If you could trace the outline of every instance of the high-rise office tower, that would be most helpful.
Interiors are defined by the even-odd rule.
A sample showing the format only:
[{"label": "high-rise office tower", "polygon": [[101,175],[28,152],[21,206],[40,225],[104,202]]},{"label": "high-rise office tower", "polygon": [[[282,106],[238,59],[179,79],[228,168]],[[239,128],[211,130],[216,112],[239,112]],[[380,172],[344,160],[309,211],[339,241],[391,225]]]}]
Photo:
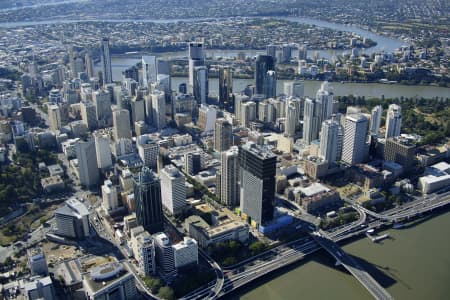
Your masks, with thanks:
[{"label": "high-rise office tower", "polygon": [[248,96],[240,94],[236,94],[238,95],[234,95],[235,101],[234,106],[234,110],[235,118],[240,121],[242,122],[242,104],[250,100],[250,99]]},{"label": "high-rise office tower", "polygon": [[275,183],[276,165],[277,157],[268,149],[252,143],[248,143],[241,146],[239,150],[240,180],[240,210],[258,225],[265,224],[273,219],[275,195]]},{"label": "high-rise office tower", "polygon": [[161,91],[157,90],[155,90],[150,96],[152,100],[152,117],[153,125],[156,129],[160,130],[164,128],[166,125],[165,97],[165,93]]},{"label": "high-rise office tower", "polygon": [[386,118],[386,131],[385,138],[395,137],[400,136],[401,131],[402,117],[402,113],[401,108],[399,105],[395,104],[391,104],[388,109],[387,115]]},{"label": "high-rise office tower", "polygon": [[194,79],[193,94],[196,101],[200,104],[206,104],[208,99],[209,90],[208,81],[208,71],[206,66],[199,66],[194,68]]},{"label": "high-rise office tower", "polygon": [[101,61],[103,80],[103,84],[113,83],[112,76],[112,72],[111,59],[110,52],[109,39],[107,38],[103,38],[101,42],[101,52],[100,50],[101,56]]},{"label": "high-rise office tower", "polygon": [[95,77],[95,73],[92,59],[88,51],[85,55],[85,66],[86,72],[89,78],[91,78]]},{"label": "high-rise office tower", "polygon": [[48,116],[50,125],[50,129],[53,131],[56,131],[60,129],[61,127],[61,115],[60,108],[56,105],[48,105]]},{"label": "high-rise office tower", "polygon": [[217,113],[217,109],[213,106],[201,105],[198,111],[198,120],[197,124],[200,129],[206,132],[212,132],[215,128]]},{"label": "high-rise office tower", "polygon": [[161,197],[160,182],[155,173],[147,167],[143,167],[137,176],[135,176],[133,181],[137,224],[143,226],[145,230],[153,234],[154,233],[162,231],[164,222]]},{"label": "high-rise office tower", "polygon": [[157,61],[157,74],[160,75],[170,75],[170,64],[168,60],[158,58]]},{"label": "high-rise office tower", "polygon": [[220,199],[221,203],[229,207],[239,206],[239,188],[238,184],[239,180],[239,168],[238,151],[238,147],[234,146],[228,150],[221,153],[221,166],[220,189]]},{"label": "high-rise office tower", "polygon": [[137,137],[137,141],[136,142],[137,146],[138,154],[142,161],[143,161],[144,165],[154,170],[156,170],[160,147],[159,146],[149,135],[142,135]]},{"label": "high-rise office tower", "polygon": [[222,118],[216,120],[215,126],[214,137],[214,147],[215,151],[222,152],[227,150],[231,147],[232,143],[232,125],[226,120]]},{"label": "high-rise office tower", "polygon": [[360,163],[364,161],[367,155],[368,147],[366,141],[367,137],[368,121],[365,115],[359,114],[346,115],[343,147],[342,156],[342,161],[352,165]]},{"label": "high-rise office tower", "polygon": [[99,128],[100,127],[110,127],[112,124],[112,119],[111,100],[111,96],[109,92],[104,90],[95,91],[92,95],[93,102],[96,108],[96,116]]},{"label": "high-rise office tower", "polygon": [[252,101],[248,101],[250,102],[245,102],[241,104],[241,112],[242,116],[241,122],[242,126],[247,127],[245,128],[250,128],[250,122],[256,120],[256,103]]},{"label": "high-rise office tower", "polygon": [[276,72],[272,70],[269,70],[266,75],[265,82],[265,89],[264,93],[266,98],[272,98],[276,97],[276,89],[277,83]]},{"label": "high-rise office tower", "polygon": [[84,72],[84,62],[82,58],[78,56],[74,57],[73,63],[71,67],[72,67],[72,74],[73,78],[79,78],[79,74],[83,72]]},{"label": "high-rise office tower", "polygon": [[151,235],[148,232],[144,231],[136,236],[136,245],[135,249],[136,249],[135,253],[135,257],[138,263],[139,269],[143,274],[148,275],[156,275],[156,257],[154,241]]},{"label": "high-rise office tower", "polygon": [[230,111],[231,108],[233,104],[232,101],[233,84],[232,73],[232,68],[228,66],[220,66],[219,69],[219,105],[221,109],[226,109],[224,110]]},{"label": "high-rise office tower", "polygon": [[146,87],[150,87],[151,83],[155,83],[157,80],[157,66],[156,57],[154,56],[142,56],[142,86]]},{"label": "high-rise office tower", "polygon": [[174,254],[174,250],[170,241],[166,234],[161,232],[155,235],[154,236],[156,255],[157,260],[159,269],[167,276],[176,274]]},{"label": "high-rise office tower", "polygon": [[102,169],[103,170],[108,169],[113,166],[112,165],[111,153],[110,144],[110,140],[109,136],[105,133],[101,132],[95,132],[94,135],[95,146],[96,152],[97,162],[98,168]]},{"label": "high-rise office tower", "polygon": [[144,98],[142,97],[136,97],[132,99],[131,104],[131,121],[133,125],[137,122],[141,121],[145,121],[145,105]]},{"label": "high-rise office tower", "polygon": [[301,60],[306,60],[307,58],[307,46],[305,45],[301,45],[303,46],[299,46],[298,51],[298,59]]},{"label": "high-rise office tower", "polygon": [[322,122],[330,118],[333,112],[333,93],[329,91],[329,86],[327,81],[326,81],[324,82],[323,82],[320,88],[317,92],[316,95],[316,99],[320,113],[319,114],[319,126],[321,126]]},{"label": "high-rise office tower", "polygon": [[204,66],[205,64],[204,56],[203,51],[203,45],[204,44],[200,43],[191,42],[190,44],[189,42],[189,54],[188,52],[189,60],[189,75],[188,92],[192,94],[193,94],[194,84],[194,68],[200,66]]},{"label": "high-rise office tower", "polygon": [[192,176],[196,175],[201,169],[201,162],[202,158],[200,153],[195,153],[189,152],[191,153],[186,153],[184,157],[185,163],[185,169],[186,173]]},{"label": "high-rise office tower", "polygon": [[301,81],[294,81],[292,82],[285,82],[284,85],[284,94],[288,97],[303,97],[304,95],[304,83]]},{"label": "high-rise office tower", "polygon": [[266,47],[266,55],[273,57],[273,59],[276,59],[276,54],[277,46],[275,45],[269,45],[267,46]]},{"label": "high-rise office tower", "polygon": [[275,60],[272,56],[266,55],[258,55],[256,59],[255,68],[255,77],[256,93],[259,94],[264,94],[265,92],[265,87],[267,72],[271,70],[274,71],[275,69]]},{"label": "high-rise office tower", "polygon": [[173,215],[177,215],[183,212],[186,205],[186,195],[185,176],[175,167],[170,165],[162,169],[160,173],[161,183],[161,189],[162,203],[165,208]]},{"label": "high-rise office tower", "polygon": [[320,141],[319,156],[330,164],[334,164],[337,160],[338,144],[339,123],[336,120],[330,119],[323,122],[321,131],[320,136]]},{"label": "high-rise office tower", "polygon": [[381,106],[382,105],[378,105],[373,108],[371,112],[370,128],[369,129],[371,135],[379,136],[378,135],[381,122],[382,114],[383,110]]},{"label": "high-rise office tower", "polygon": [[130,123],[130,114],[128,110],[122,109],[117,110],[113,111],[113,129],[114,141],[118,141],[123,138],[130,139],[132,138],[132,135]]},{"label": "high-rise office tower", "polygon": [[81,115],[83,123],[87,126],[89,130],[93,130],[97,128],[97,119],[96,108],[94,104],[90,101],[82,101],[80,105],[81,111]]},{"label": "high-rise office tower", "polygon": [[281,63],[287,63],[291,60],[292,52],[292,46],[289,44],[285,44],[282,46],[281,59]]},{"label": "high-rise office tower", "polygon": [[118,205],[118,194],[116,186],[112,184],[111,180],[105,180],[104,183],[101,188],[102,194],[102,207],[107,211],[109,211],[117,209]]},{"label": "high-rise office tower", "polygon": [[97,184],[99,179],[99,172],[97,162],[95,143],[93,139],[86,142],[82,141],[78,141],[75,145],[76,156],[78,161],[78,170],[80,182],[83,186],[89,187],[93,186]]},{"label": "high-rise office tower", "polygon": [[308,145],[314,140],[318,139],[319,135],[320,127],[319,123],[320,117],[320,113],[318,105],[316,99],[306,98],[304,105],[304,113],[303,134],[303,138],[304,142]]},{"label": "high-rise office tower", "polygon": [[299,123],[299,114],[297,110],[298,109],[294,103],[290,101],[286,108],[285,131],[284,131],[286,136],[290,137],[294,137],[297,126],[297,123]]}]

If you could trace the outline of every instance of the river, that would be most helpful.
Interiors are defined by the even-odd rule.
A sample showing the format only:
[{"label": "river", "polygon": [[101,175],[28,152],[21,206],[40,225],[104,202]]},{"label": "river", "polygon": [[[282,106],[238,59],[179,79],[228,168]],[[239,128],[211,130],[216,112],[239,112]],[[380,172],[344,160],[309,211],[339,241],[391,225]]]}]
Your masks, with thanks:
[{"label": "river", "polygon": [[[348,83],[342,84],[338,82],[332,82],[331,86],[336,96],[352,95],[359,96],[364,96],[368,98],[379,98],[383,96],[387,98],[404,97],[417,97],[430,98],[437,97],[450,98],[450,89],[441,87],[431,86],[410,86],[394,84],[395,85],[372,83]],[[122,71],[137,63],[140,60],[136,58],[120,57],[114,57],[113,55],[112,60],[113,80],[118,81],[122,80]],[[305,96],[313,97],[321,85],[321,81],[305,81]],[[251,79],[233,79],[233,88],[234,92],[240,92],[248,85],[255,82]],[[219,82],[217,78],[211,78],[209,81],[210,96],[218,95]],[[172,80],[172,90],[178,90],[179,83],[186,83],[188,78],[180,77],[174,77]],[[284,82],[288,82],[288,80],[277,80],[277,92],[282,93]],[[176,55],[173,53],[164,53],[159,55],[163,57],[172,56]],[[186,53],[178,53],[178,56],[182,56]],[[97,64],[95,69],[99,70],[100,66]],[[208,50],[206,51],[217,52],[217,50]]]},{"label": "river", "polygon": [[[448,210],[425,221],[419,221],[411,227],[398,230],[391,229],[387,231],[392,238],[378,243],[373,243],[366,238],[350,243],[343,247],[345,251],[360,259],[375,279],[380,282],[395,299],[421,300],[426,299],[448,299],[450,292],[449,280],[450,276],[450,210]],[[247,300],[293,299],[322,299],[347,300],[372,299],[370,295],[356,279],[341,269],[334,266],[334,260],[327,254],[321,252],[312,256],[304,262],[282,273],[275,274],[270,278],[260,280],[239,292],[231,298]]]}]

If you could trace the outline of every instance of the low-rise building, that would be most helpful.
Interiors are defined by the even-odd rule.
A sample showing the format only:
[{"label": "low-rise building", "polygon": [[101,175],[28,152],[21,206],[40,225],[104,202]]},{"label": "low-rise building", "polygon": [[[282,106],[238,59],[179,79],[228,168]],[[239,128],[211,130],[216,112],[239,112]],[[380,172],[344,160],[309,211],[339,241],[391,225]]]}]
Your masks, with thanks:
[{"label": "low-rise building", "polygon": [[28,264],[32,275],[47,275],[48,273],[48,268],[46,258],[44,253],[40,247],[35,247],[37,248],[32,248],[27,251],[28,259]]},{"label": "low-rise building", "polygon": [[340,197],[337,191],[331,189],[319,183],[313,183],[306,187],[298,187],[294,190],[296,202],[301,205],[303,209],[309,213],[317,212],[317,210],[336,205],[340,203]]},{"label": "low-rise building", "polygon": [[63,190],[65,188],[65,184],[61,177],[62,176],[57,175],[56,176],[52,176],[41,179],[41,185],[45,192],[50,193],[57,191]]},{"label": "low-rise building", "polygon": [[24,284],[24,288],[27,299],[34,300],[42,299],[47,300],[51,300],[56,299],[55,294],[53,283],[51,277],[47,276],[48,277],[38,278]]},{"label": "low-rise building", "polygon": [[427,168],[426,167],[425,176],[419,178],[418,186],[421,190],[423,194],[427,194],[432,193],[446,187],[450,187],[450,163],[442,162]]}]

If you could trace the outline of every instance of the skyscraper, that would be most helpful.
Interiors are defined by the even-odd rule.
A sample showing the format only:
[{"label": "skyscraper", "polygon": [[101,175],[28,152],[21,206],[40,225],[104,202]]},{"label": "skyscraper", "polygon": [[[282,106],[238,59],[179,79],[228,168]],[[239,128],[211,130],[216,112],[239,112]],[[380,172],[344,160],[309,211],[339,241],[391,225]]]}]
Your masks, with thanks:
[{"label": "skyscraper", "polygon": [[296,107],[293,102],[290,101],[287,106],[286,108],[285,131],[284,131],[286,136],[290,137],[294,137],[297,125],[298,122],[299,124],[299,115]]},{"label": "skyscraper", "polygon": [[266,79],[267,73],[270,70],[275,70],[275,64],[274,59],[272,56],[266,55],[258,55],[256,59],[255,68],[255,77],[256,93],[259,94],[264,94],[265,90],[264,86],[265,86]]},{"label": "skyscraper", "polygon": [[48,108],[48,116],[50,125],[50,129],[53,131],[56,131],[60,129],[61,127],[61,113],[59,107],[56,105],[49,105]]},{"label": "skyscraper", "polygon": [[78,161],[78,170],[80,182],[83,186],[89,187],[93,186],[97,184],[99,179],[99,173],[96,154],[95,143],[93,139],[86,142],[82,141],[77,142],[75,145],[76,156]]},{"label": "skyscraper", "polygon": [[368,148],[366,141],[367,137],[368,120],[364,115],[360,114],[352,114],[346,116],[344,139],[343,146],[342,157],[342,161],[343,161],[351,165],[357,164],[363,162],[367,156]]},{"label": "skyscraper", "polygon": [[232,71],[231,67],[227,66],[220,66],[219,69],[219,104],[220,108],[229,111],[232,105],[232,98],[233,86]]},{"label": "skyscraper", "polygon": [[266,75],[265,80],[264,93],[266,98],[272,98],[276,97],[276,89],[277,83],[276,72],[272,70],[269,70]]},{"label": "skyscraper", "polygon": [[152,234],[163,230],[163,217],[161,195],[160,182],[155,173],[147,167],[143,167],[137,176],[135,176],[133,181],[136,210],[136,216],[137,224],[143,226],[145,230],[146,230]]},{"label": "skyscraper", "polygon": [[165,93],[161,91],[157,90],[155,90],[150,96],[152,100],[152,117],[153,125],[156,129],[160,130],[164,128],[166,125],[166,118],[165,113],[166,115],[165,106]]},{"label": "skyscraper", "polygon": [[203,51],[203,45],[204,44],[200,43],[191,42],[190,44],[189,42],[189,54],[188,52],[189,60],[189,77],[188,92],[192,94],[193,94],[194,82],[194,68],[200,66],[204,66],[205,63]]},{"label": "skyscraper", "polygon": [[304,142],[308,145],[314,140],[318,139],[319,135],[320,126],[319,122],[320,118],[319,114],[320,114],[319,108],[316,99],[306,98],[304,106],[304,113],[303,134],[303,138]]},{"label": "skyscraper", "polygon": [[86,72],[89,78],[91,78],[95,77],[95,73],[93,65],[93,62],[91,57],[88,51],[85,55],[85,66]]},{"label": "skyscraper", "polygon": [[149,135],[142,135],[137,137],[137,141],[136,141],[138,153],[145,166],[146,166],[152,169],[156,169],[157,165],[157,161],[159,156],[159,152],[160,148],[158,144],[152,139],[151,139]]},{"label": "skyscraper", "polygon": [[335,120],[330,119],[326,120],[322,123],[322,127],[320,135],[320,143],[319,156],[326,160],[330,165],[335,163],[337,159],[338,143],[339,123]]},{"label": "skyscraper", "polygon": [[369,127],[370,134],[378,136],[381,120],[383,110],[381,106],[382,105],[378,105],[373,108],[371,112],[370,129]]},{"label": "skyscraper", "polygon": [[231,147],[232,143],[232,125],[226,120],[222,118],[216,120],[215,126],[214,137],[214,147],[215,151],[222,152],[227,150]]},{"label": "skyscraper", "polygon": [[118,141],[123,138],[130,139],[132,138],[132,135],[130,123],[130,114],[128,110],[122,109],[117,110],[113,111],[113,129],[114,141]]},{"label": "skyscraper", "polygon": [[208,71],[206,66],[198,66],[194,68],[194,77],[193,94],[196,101],[200,104],[206,104],[208,99],[209,90],[208,81]]},{"label": "skyscraper", "polygon": [[109,168],[112,167],[111,151],[109,142],[110,142],[109,136],[105,133],[99,132],[95,132],[94,135],[95,146],[96,152],[97,162],[98,168],[104,170]]},{"label": "skyscraper", "polygon": [[327,81],[326,81],[324,82],[323,82],[319,90],[317,91],[316,96],[316,100],[318,105],[319,113],[319,121],[318,123],[320,127],[322,123],[322,122],[330,118],[333,112],[333,93],[329,91],[329,86]]},{"label": "skyscraper", "polygon": [[161,180],[161,190],[162,202],[165,208],[173,215],[178,215],[182,212],[186,205],[186,195],[185,176],[175,167],[170,165],[162,169],[160,174]]},{"label": "skyscraper", "polygon": [[227,206],[232,207],[239,205],[239,188],[238,184],[239,180],[239,171],[238,148],[235,146],[226,151],[221,153],[221,173],[220,192],[219,190],[221,203]]},{"label": "skyscraper", "polygon": [[98,124],[99,127],[108,127],[112,125],[112,119],[111,100],[111,96],[109,92],[104,90],[100,90],[93,93],[92,96],[93,101],[96,108],[96,117]]},{"label": "skyscraper", "polygon": [[304,85],[303,81],[294,81],[292,82],[285,82],[284,85],[284,94],[288,97],[303,97],[304,95]]},{"label": "skyscraper", "polygon": [[401,131],[402,117],[402,113],[401,108],[399,105],[395,104],[391,104],[388,109],[387,115],[386,118],[386,133],[385,138],[387,139],[391,137],[395,137],[400,136]]},{"label": "skyscraper", "polygon": [[277,46],[275,45],[267,45],[266,48],[266,54],[269,56],[273,57],[273,59],[276,59],[276,54]]},{"label": "skyscraper", "polygon": [[153,83],[157,81],[157,66],[156,57],[154,56],[142,56],[142,69],[143,67],[142,74],[142,86],[147,87],[149,87],[151,83]]},{"label": "skyscraper", "polygon": [[93,130],[97,128],[97,123],[96,108],[94,104],[90,101],[82,101],[80,105],[81,111],[81,115],[83,123],[87,126],[89,130]]},{"label": "skyscraper", "polygon": [[111,60],[109,44],[109,39],[107,38],[103,38],[101,42],[101,62],[103,78],[103,84],[113,83],[112,82],[112,71]]},{"label": "skyscraper", "polygon": [[248,143],[241,146],[239,150],[240,180],[240,207],[242,212],[258,225],[264,224],[273,219],[275,195],[275,183],[276,165],[277,157],[268,149],[253,143]]}]

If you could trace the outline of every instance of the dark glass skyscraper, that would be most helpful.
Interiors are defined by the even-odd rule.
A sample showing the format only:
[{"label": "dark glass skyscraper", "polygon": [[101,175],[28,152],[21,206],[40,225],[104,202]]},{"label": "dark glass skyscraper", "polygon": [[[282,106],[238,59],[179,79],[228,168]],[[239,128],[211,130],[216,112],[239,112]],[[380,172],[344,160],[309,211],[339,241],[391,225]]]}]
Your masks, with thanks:
[{"label": "dark glass skyscraper", "polygon": [[229,112],[232,105],[232,101],[231,96],[233,88],[231,87],[233,86],[232,79],[232,71],[231,67],[227,66],[223,66],[219,67],[219,102],[220,108],[225,109]]},{"label": "dark glass skyscraper", "polygon": [[248,143],[241,146],[239,150],[240,180],[240,189],[241,211],[259,225],[267,223],[273,219],[275,196],[275,185],[276,165],[277,157],[268,149],[262,146],[257,145],[253,143]]},{"label": "dark glass skyscraper", "polygon": [[275,69],[275,62],[273,57],[268,55],[258,55],[256,59],[255,70],[255,77],[256,93],[259,94],[264,94],[265,92],[265,88],[264,88],[266,81],[267,72],[271,70],[274,71]]},{"label": "dark glass skyscraper", "polygon": [[112,82],[112,71],[111,60],[109,44],[109,39],[107,38],[103,38],[101,42],[101,62],[103,78],[103,84],[113,83]]},{"label": "dark glass skyscraper", "polygon": [[134,190],[136,213],[136,217],[138,225],[142,225],[148,232],[152,234],[158,232],[163,231],[163,216],[161,195],[160,182],[155,173],[147,167],[143,167],[140,173],[134,177]]}]

